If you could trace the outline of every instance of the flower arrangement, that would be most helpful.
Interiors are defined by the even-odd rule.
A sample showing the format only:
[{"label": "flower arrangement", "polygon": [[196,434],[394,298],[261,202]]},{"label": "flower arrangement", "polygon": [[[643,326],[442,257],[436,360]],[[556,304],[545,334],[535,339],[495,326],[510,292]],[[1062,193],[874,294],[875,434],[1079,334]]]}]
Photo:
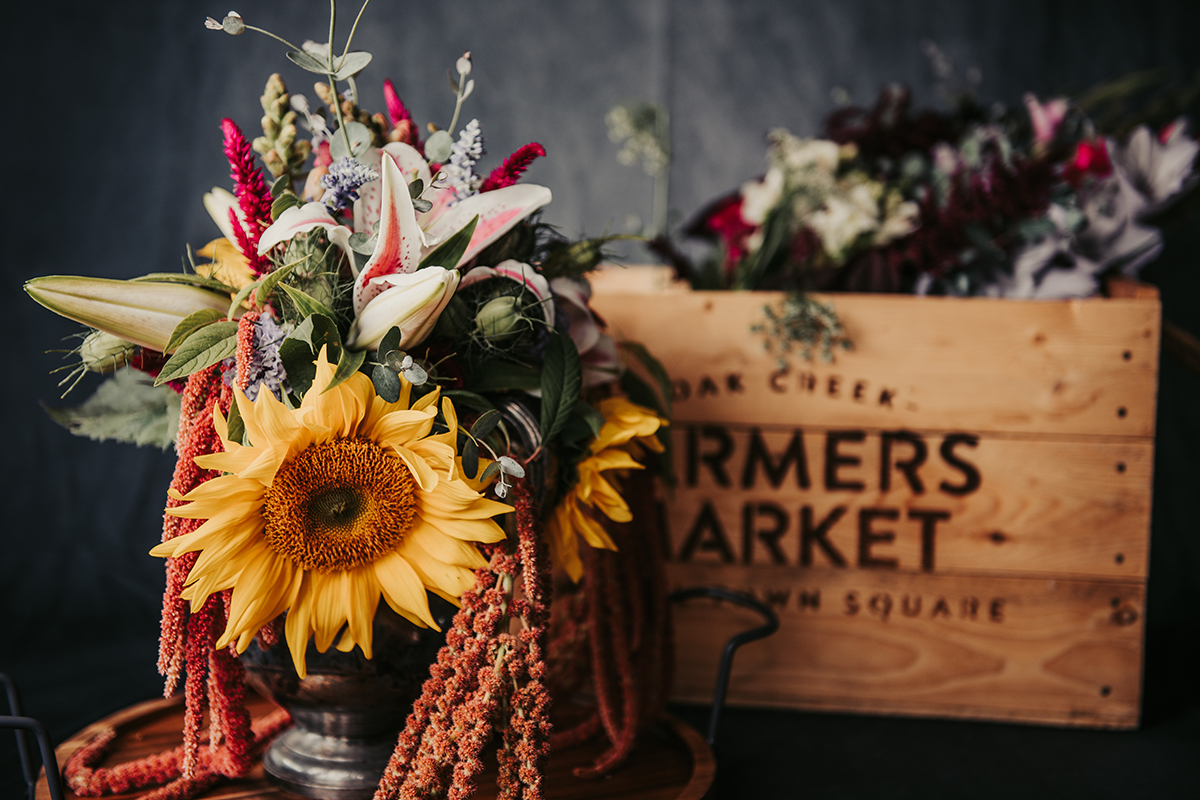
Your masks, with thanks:
[{"label": "flower arrangement", "polygon": [[[333,46],[337,5],[331,3],[330,44],[293,45],[231,13],[207,26],[235,35],[254,30],[282,41],[293,64],[323,77],[316,107],[271,75],[262,97],[262,136],[249,140],[231,119],[221,124],[234,190],[213,189],[203,200],[221,235],[189,257],[191,270],[124,280],[55,276],[31,280],[25,290],[44,307],[89,326],[64,385],[92,370],[109,376],[81,407],[55,410],[55,418],[83,436],[176,446],[179,460],[170,486],[162,542],[150,552],[167,562],[159,667],[170,695],[182,681],[186,697],[184,744],[174,751],[119,767],[97,769],[106,739],[81,750],[65,771],[79,794],[100,794],[160,783],[154,797],[190,797],[222,778],[244,775],[265,743],[287,723],[283,715],[250,724],[238,654],[253,646],[286,645],[298,677],[306,676],[308,644],[372,657],[372,622],[381,601],[416,626],[436,628],[430,593],[460,606],[377,792],[377,797],[470,796],[492,733],[499,734],[500,785],[508,797],[541,797],[541,763],[552,743],[548,712],[552,676],[574,668],[547,658],[549,636],[586,641],[598,707],[581,724],[556,735],[561,746],[605,732],[612,747],[588,773],[603,774],[627,757],[637,730],[665,701],[665,606],[656,537],[635,535],[631,521],[652,518],[653,496],[620,478],[660,452],[667,411],[663,387],[638,376],[662,373],[643,348],[615,343],[589,308],[585,274],[602,260],[605,238],[570,242],[536,218],[552,192],[519,179],[545,148],[534,142],[519,149],[483,177],[475,171],[484,153],[480,123],[458,121],[474,85],[470,53],[459,58],[451,80],[456,102],[449,126],[421,132],[390,81],[383,86],[386,114],[361,108],[357,79],[372,55]],[[551,633],[551,563],[581,585],[556,631]],[[209,742],[201,747],[200,724],[206,710],[212,719]]]},{"label": "flower arrangement", "polygon": [[[782,129],[770,131],[766,173],[704,209],[686,232],[716,243],[708,262],[696,267],[677,257],[676,262],[697,288],[859,291],[1046,299],[1094,295],[1105,277],[1118,274],[1133,277],[1162,250],[1162,237],[1154,218],[1197,183],[1194,161],[1200,147],[1180,117],[1156,130],[1136,125],[1123,139],[1101,135],[1081,104],[1058,98],[1043,102],[1028,94],[1019,110],[985,109],[964,95],[951,111],[913,111],[908,90],[890,85],[871,108],[842,107],[828,118],[822,138],[800,138]],[[834,346],[846,344],[828,306],[793,297],[787,309],[773,314],[766,325],[780,338],[819,348],[827,358]]]}]

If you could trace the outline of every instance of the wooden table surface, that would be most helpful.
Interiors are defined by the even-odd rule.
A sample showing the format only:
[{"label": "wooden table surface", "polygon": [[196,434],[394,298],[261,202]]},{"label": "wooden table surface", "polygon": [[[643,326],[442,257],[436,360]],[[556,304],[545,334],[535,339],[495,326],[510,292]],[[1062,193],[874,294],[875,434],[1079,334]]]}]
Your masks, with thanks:
[{"label": "wooden table surface", "polygon": [[[552,755],[546,765],[545,794],[548,800],[599,800],[613,798],[624,800],[700,800],[711,785],[715,774],[715,761],[705,741],[695,730],[667,715],[642,737],[630,760],[612,776],[598,780],[582,780],[571,774],[574,767],[590,765],[605,749],[599,741]],[[74,752],[87,743],[105,726],[115,727],[119,734],[101,767],[171,749],[181,742],[183,708],[181,697],[148,701],[123,710],[80,731],[56,749],[60,768]],[[222,783],[202,796],[206,800],[283,800],[292,797],[268,784],[259,765],[247,777]],[[497,795],[494,767],[481,778],[477,800],[489,800]],[[253,693],[248,707],[255,720],[269,712],[273,706]],[[50,800],[44,776],[38,783],[37,800]],[[135,798],[149,789],[137,793],[116,795],[112,798]],[[75,800],[78,796],[67,790],[66,797]]]}]

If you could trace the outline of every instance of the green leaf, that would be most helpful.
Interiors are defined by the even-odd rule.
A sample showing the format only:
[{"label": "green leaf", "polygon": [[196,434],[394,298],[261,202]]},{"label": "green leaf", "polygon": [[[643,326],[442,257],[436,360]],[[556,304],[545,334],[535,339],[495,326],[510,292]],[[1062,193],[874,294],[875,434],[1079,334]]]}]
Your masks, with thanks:
[{"label": "green leaf", "polygon": [[[231,441],[244,444],[246,435],[244,418],[242,417],[238,403],[235,401],[230,403],[230,406],[227,418],[227,432],[228,440]],[[266,391],[264,388],[259,391]]]},{"label": "green leaf", "polygon": [[494,409],[494,405],[486,398],[474,392],[465,390],[447,390],[442,392],[442,397],[450,398],[456,407],[464,407],[479,412],[483,412]]},{"label": "green leaf", "polygon": [[443,130],[439,130],[431,134],[425,144],[425,155],[428,160],[432,162],[444,162],[450,155],[453,143],[450,133]]},{"label": "green leaf", "polygon": [[271,206],[270,215],[272,220],[278,220],[281,215],[289,208],[302,205],[301,199],[295,194],[291,192],[287,192],[276,197]]},{"label": "green leaf", "polygon": [[348,53],[338,62],[334,65],[338,67],[332,78],[337,81],[346,80],[360,72],[370,63],[373,57],[371,53],[362,51],[358,51]]},{"label": "green leaf", "polygon": [[317,315],[333,318],[333,312],[324,305],[306,293],[283,282],[280,287],[296,307],[299,313],[306,318]]},{"label": "green leaf", "polygon": [[323,345],[327,347],[327,358],[333,363],[340,363],[342,350],[341,340],[334,321],[326,316],[317,314],[307,317],[281,344],[279,352],[292,392],[298,396],[303,396],[311,386],[315,375],[315,360]]},{"label": "green leaf", "polygon": [[258,291],[256,295],[256,302],[261,306],[271,297],[280,281],[286,277],[300,264],[306,261],[307,257],[283,266],[269,273],[258,282]]},{"label": "green leaf", "polygon": [[485,482],[487,481],[499,473],[500,469],[500,465],[498,461],[493,461],[488,466],[480,477],[480,482]]},{"label": "green leaf", "polygon": [[314,73],[327,76],[330,70],[328,64],[321,61],[307,52],[301,51],[288,51],[286,54],[287,58],[301,68]]},{"label": "green leaf", "polygon": [[402,385],[396,372],[382,364],[377,364],[372,371],[372,380],[377,395],[389,403],[394,403],[398,401],[401,393]]},{"label": "green leaf", "polygon": [[394,351],[398,351],[402,334],[401,329],[397,326],[393,326],[382,338],[376,352],[386,355]]},{"label": "green leaf", "polygon": [[193,274],[177,273],[153,273],[130,279],[130,282],[173,283],[180,283],[216,291],[225,294],[231,295],[235,292],[235,288],[217,280]]},{"label": "green leaf", "polygon": [[477,439],[482,439],[487,437],[496,427],[501,420],[501,416],[498,410],[493,409],[485,412],[479,417],[471,428],[471,435]]},{"label": "green leaf", "polygon": [[603,415],[592,406],[581,399],[576,405],[574,411],[574,415],[581,418],[587,425],[590,430],[593,437],[598,436],[605,421]]},{"label": "green leaf", "polygon": [[338,362],[332,379],[328,387],[322,392],[327,391],[344,382],[357,372],[364,362],[367,354],[365,350],[354,351],[343,348],[341,358]]},{"label": "green leaf", "polygon": [[551,441],[563,427],[580,398],[582,385],[580,360],[575,345],[565,333],[555,330],[550,338],[545,351],[541,377],[542,400],[540,426],[544,443]]},{"label": "green leaf", "polygon": [[357,232],[350,235],[348,241],[351,249],[356,253],[368,256],[373,255],[374,245],[370,243],[372,238],[369,234],[362,232]]},{"label": "green leaf", "polygon": [[153,445],[165,450],[175,442],[180,414],[181,399],[179,394],[167,387],[156,387],[144,373],[129,368],[119,370],[101,384],[93,395],[78,406],[67,408],[44,407],[49,416],[72,433],[99,441],[112,440],[140,445]]},{"label": "green leaf", "polygon": [[541,378],[537,369],[495,359],[491,359],[480,365],[473,374],[468,384],[473,392],[480,393],[508,391],[523,391],[540,388]]},{"label": "green leaf", "polygon": [[182,342],[164,366],[155,381],[155,386],[159,386],[168,381],[188,376],[234,355],[236,350],[236,338],[238,323],[233,321],[212,323],[197,330]]},{"label": "green leaf", "polygon": [[424,192],[424,180],[417,178],[412,181],[408,186],[410,197],[410,199],[416,199]]},{"label": "green leaf", "polygon": [[291,192],[292,179],[290,174],[285,173],[279,176],[273,183],[270,189],[271,196],[274,198],[280,198],[286,192]]},{"label": "green leaf", "polygon": [[477,442],[472,437],[467,437],[462,448],[461,453],[463,472],[470,478],[474,478],[478,472],[479,464],[479,450]]},{"label": "green leaf", "polygon": [[224,316],[231,318],[235,316],[239,307],[247,300],[250,295],[259,285],[259,281],[255,281],[243,287],[233,296],[228,310]]},{"label": "green leaf", "polygon": [[467,249],[479,220],[480,216],[476,215],[461,229],[427,255],[418,265],[418,269],[429,266],[442,266],[448,269],[454,269]]},{"label": "green leaf", "polygon": [[[346,121],[344,125],[345,136],[341,129],[331,134],[330,145],[330,156],[335,161],[347,156],[356,158],[364,153],[370,148],[373,138],[371,131],[368,127],[355,121]],[[349,141],[349,149],[347,149],[347,137]]]},{"label": "green leaf", "polygon": [[224,319],[224,314],[214,309],[202,309],[185,317],[174,329],[165,347],[164,352],[173,353],[182,343],[186,339],[197,330],[209,324]]},{"label": "green leaf", "polygon": [[673,389],[672,383],[668,372],[659,360],[653,356],[647,348],[639,342],[626,341],[619,344],[622,349],[635,359],[637,364],[644,368],[657,387],[657,401],[648,405],[669,420],[672,416],[672,408],[671,401]]}]

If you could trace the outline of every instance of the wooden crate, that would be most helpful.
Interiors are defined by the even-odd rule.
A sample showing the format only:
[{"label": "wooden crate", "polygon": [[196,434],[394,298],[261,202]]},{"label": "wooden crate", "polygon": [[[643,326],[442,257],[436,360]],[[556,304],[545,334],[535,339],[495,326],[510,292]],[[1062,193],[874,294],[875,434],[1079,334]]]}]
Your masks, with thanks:
[{"label": "wooden crate", "polygon": [[[731,704],[987,719],[1132,729],[1139,721],[1160,315],[1154,291],[1125,298],[1038,302],[875,295],[828,295],[855,346],[830,364],[793,359],[784,371],[751,328],[780,294],[695,292],[669,284],[660,268],[604,271],[595,282],[594,306],[621,337],[642,342],[665,364],[674,382],[673,457],[678,484],[665,496],[670,544],[669,576],[674,586],[719,585],[749,591],[779,609],[781,632],[738,653],[730,686]],[[749,613],[701,601],[678,612],[677,700],[710,700],[717,653],[726,636],[754,621]]]}]

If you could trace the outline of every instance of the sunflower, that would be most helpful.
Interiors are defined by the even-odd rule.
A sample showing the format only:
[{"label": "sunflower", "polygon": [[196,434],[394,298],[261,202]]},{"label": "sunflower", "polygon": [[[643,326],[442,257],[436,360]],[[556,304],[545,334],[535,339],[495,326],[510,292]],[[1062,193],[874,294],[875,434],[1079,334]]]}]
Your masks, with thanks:
[{"label": "sunflower", "polygon": [[593,511],[598,512],[616,522],[628,522],[633,518],[628,505],[618,490],[603,474],[612,470],[645,468],[635,457],[643,447],[661,453],[664,448],[654,434],[667,422],[648,409],[617,396],[601,401],[599,408],[605,422],[589,447],[589,454],[577,466],[578,479],[555,509],[547,525],[547,531],[554,561],[562,566],[573,580],[578,582],[584,573],[579,554],[577,533],[592,547],[615,550],[616,546]]},{"label": "sunflower", "polygon": [[439,397],[436,390],[410,403],[412,385],[403,380],[400,401],[391,404],[376,395],[370,379],[360,373],[330,389],[334,371],[321,350],[314,381],[298,409],[288,409],[267,390],[252,402],[239,390],[234,395],[251,444],[229,441],[226,420],[214,410],[214,423],[226,451],[197,457],[196,465],[225,473],[176,498],[188,504],[168,509],[168,515],[207,520],[196,531],[161,543],[150,554],[168,558],[199,551],[181,596],[197,611],[211,594],[231,588],[228,623],[216,647],[234,644],[240,654],[262,626],[286,611],[285,635],[298,675],[306,676],[304,653],[310,636],[324,653],[345,625],[337,649],[348,652],[357,644],[369,659],[372,653],[372,621],[381,596],[398,613],[418,625],[437,628],[428,605],[426,589],[454,602],[475,583],[472,570],[487,565],[475,543],[500,541],[506,534],[491,517],[511,510],[510,506],[484,498],[463,476],[456,452],[457,418],[449,398],[441,401],[448,432],[431,435]]}]

